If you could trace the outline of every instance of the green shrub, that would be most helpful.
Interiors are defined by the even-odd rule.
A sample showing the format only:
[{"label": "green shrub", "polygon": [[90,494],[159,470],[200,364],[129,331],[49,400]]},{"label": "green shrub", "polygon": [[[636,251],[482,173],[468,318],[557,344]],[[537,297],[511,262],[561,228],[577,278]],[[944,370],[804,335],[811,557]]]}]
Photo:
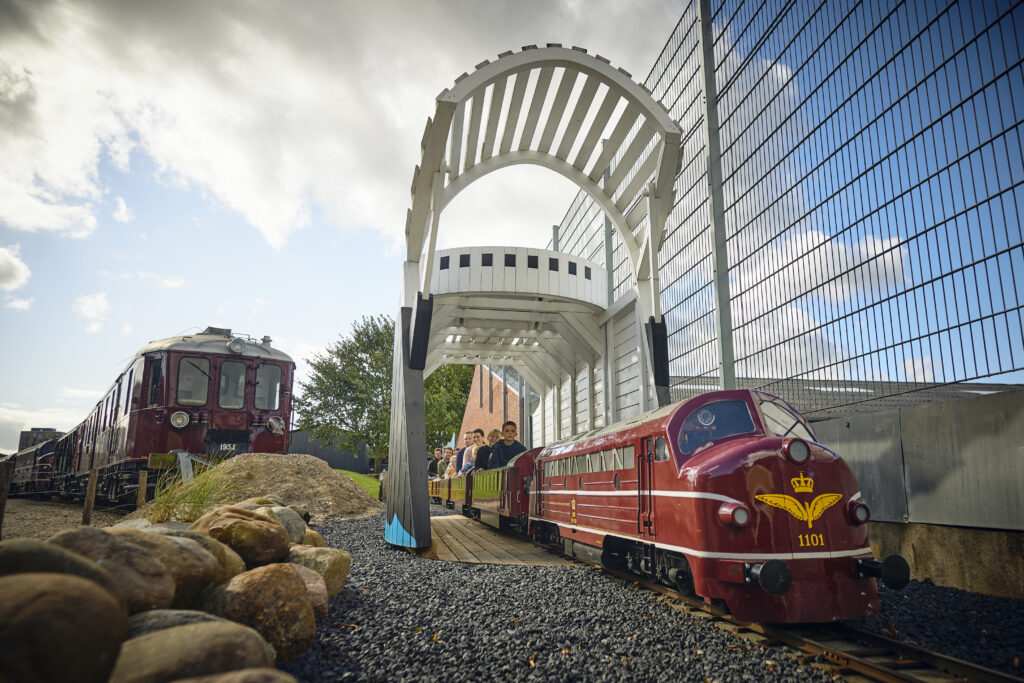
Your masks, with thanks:
[{"label": "green shrub", "polygon": [[177,468],[170,468],[161,475],[156,486],[155,496],[147,517],[153,524],[167,521],[182,522],[193,522],[207,512],[222,505],[236,501],[238,485],[229,480],[224,469],[217,466],[225,459],[213,460],[210,466],[193,463],[194,478],[189,482],[183,482]]}]

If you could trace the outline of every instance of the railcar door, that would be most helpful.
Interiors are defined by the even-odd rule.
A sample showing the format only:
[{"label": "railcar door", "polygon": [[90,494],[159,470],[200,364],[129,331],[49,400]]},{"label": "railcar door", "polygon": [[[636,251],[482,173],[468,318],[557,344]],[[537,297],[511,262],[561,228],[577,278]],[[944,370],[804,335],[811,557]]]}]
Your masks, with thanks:
[{"label": "railcar door", "polygon": [[655,531],[654,520],[653,491],[654,487],[653,476],[653,463],[654,457],[653,440],[650,436],[642,440],[641,447],[635,452],[638,481],[638,533],[642,536],[654,536]]}]

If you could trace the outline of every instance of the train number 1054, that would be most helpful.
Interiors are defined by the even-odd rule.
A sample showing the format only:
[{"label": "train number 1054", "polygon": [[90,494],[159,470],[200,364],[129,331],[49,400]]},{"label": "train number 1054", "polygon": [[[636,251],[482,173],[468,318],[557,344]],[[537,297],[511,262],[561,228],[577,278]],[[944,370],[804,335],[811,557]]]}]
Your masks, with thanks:
[{"label": "train number 1054", "polygon": [[798,535],[800,547],[819,547],[824,546],[823,534],[802,534]]}]

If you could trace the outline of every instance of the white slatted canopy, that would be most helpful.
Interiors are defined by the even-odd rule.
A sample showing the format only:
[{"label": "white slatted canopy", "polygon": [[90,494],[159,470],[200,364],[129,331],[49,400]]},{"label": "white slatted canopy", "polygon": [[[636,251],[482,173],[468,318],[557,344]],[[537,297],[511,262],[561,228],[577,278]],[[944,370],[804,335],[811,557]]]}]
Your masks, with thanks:
[{"label": "white slatted canopy", "polygon": [[[655,250],[660,246],[665,218],[674,201],[673,183],[679,169],[681,131],[664,106],[626,72],[583,49],[552,44],[542,48],[527,46],[519,53],[505,52],[495,62],[483,61],[473,73],[460,76],[452,88],[437,96],[435,117],[428,119],[421,144],[423,160],[415,169],[412,186],[412,208],[407,212],[407,262],[422,263],[418,292],[427,297],[440,215],[446,205],[472,182],[498,169],[517,164],[537,164],[567,177],[594,198],[611,219],[626,250],[638,283],[656,276]],[[411,305],[413,289],[407,282],[406,305]]]}]

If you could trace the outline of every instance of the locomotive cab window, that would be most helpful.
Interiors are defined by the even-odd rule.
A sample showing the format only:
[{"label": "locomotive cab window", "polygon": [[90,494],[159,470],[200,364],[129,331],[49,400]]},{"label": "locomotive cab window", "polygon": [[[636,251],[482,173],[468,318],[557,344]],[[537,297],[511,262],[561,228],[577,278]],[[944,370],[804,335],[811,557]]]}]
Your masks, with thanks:
[{"label": "locomotive cab window", "polygon": [[153,406],[160,402],[160,383],[162,375],[162,363],[160,358],[157,358],[152,361],[150,368],[150,380],[147,395],[147,406]]},{"label": "locomotive cab window", "polygon": [[281,377],[281,369],[278,365],[262,364],[257,368],[255,394],[255,408],[262,410],[275,410],[279,408]]},{"label": "locomotive cab window", "polygon": [[177,401],[178,405],[201,406],[206,404],[209,387],[209,381],[211,377],[209,372],[210,364],[208,359],[199,357],[184,357],[179,360],[177,391]]},{"label": "locomotive cab window", "polygon": [[804,419],[784,406],[763,396],[759,396],[759,406],[766,422],[766,429],[779,437],[794,437],[811,441],[817,441]]},{"label": "locomotive cab window", "polygon": [[731,436],[752,433],[756,431],[747,403],[741,400],[730,400],[711,403],[702,406],[689,415],[683,423],[679,437],[679,447],[682,455],[690,455],[706,445]]},{"label": "locomotive cab window", "polygon": [[230,409],[239,409],[244,407],[246,368],[242,362],[226,361],[221,364],[219,387],[218,403],[221,408]]},{"label": "locomotive cab window", "polygon": [[660,462],[669,460],[669,453],[667,443],[664,437],[659,436],[654,439],[654,460]]}]

